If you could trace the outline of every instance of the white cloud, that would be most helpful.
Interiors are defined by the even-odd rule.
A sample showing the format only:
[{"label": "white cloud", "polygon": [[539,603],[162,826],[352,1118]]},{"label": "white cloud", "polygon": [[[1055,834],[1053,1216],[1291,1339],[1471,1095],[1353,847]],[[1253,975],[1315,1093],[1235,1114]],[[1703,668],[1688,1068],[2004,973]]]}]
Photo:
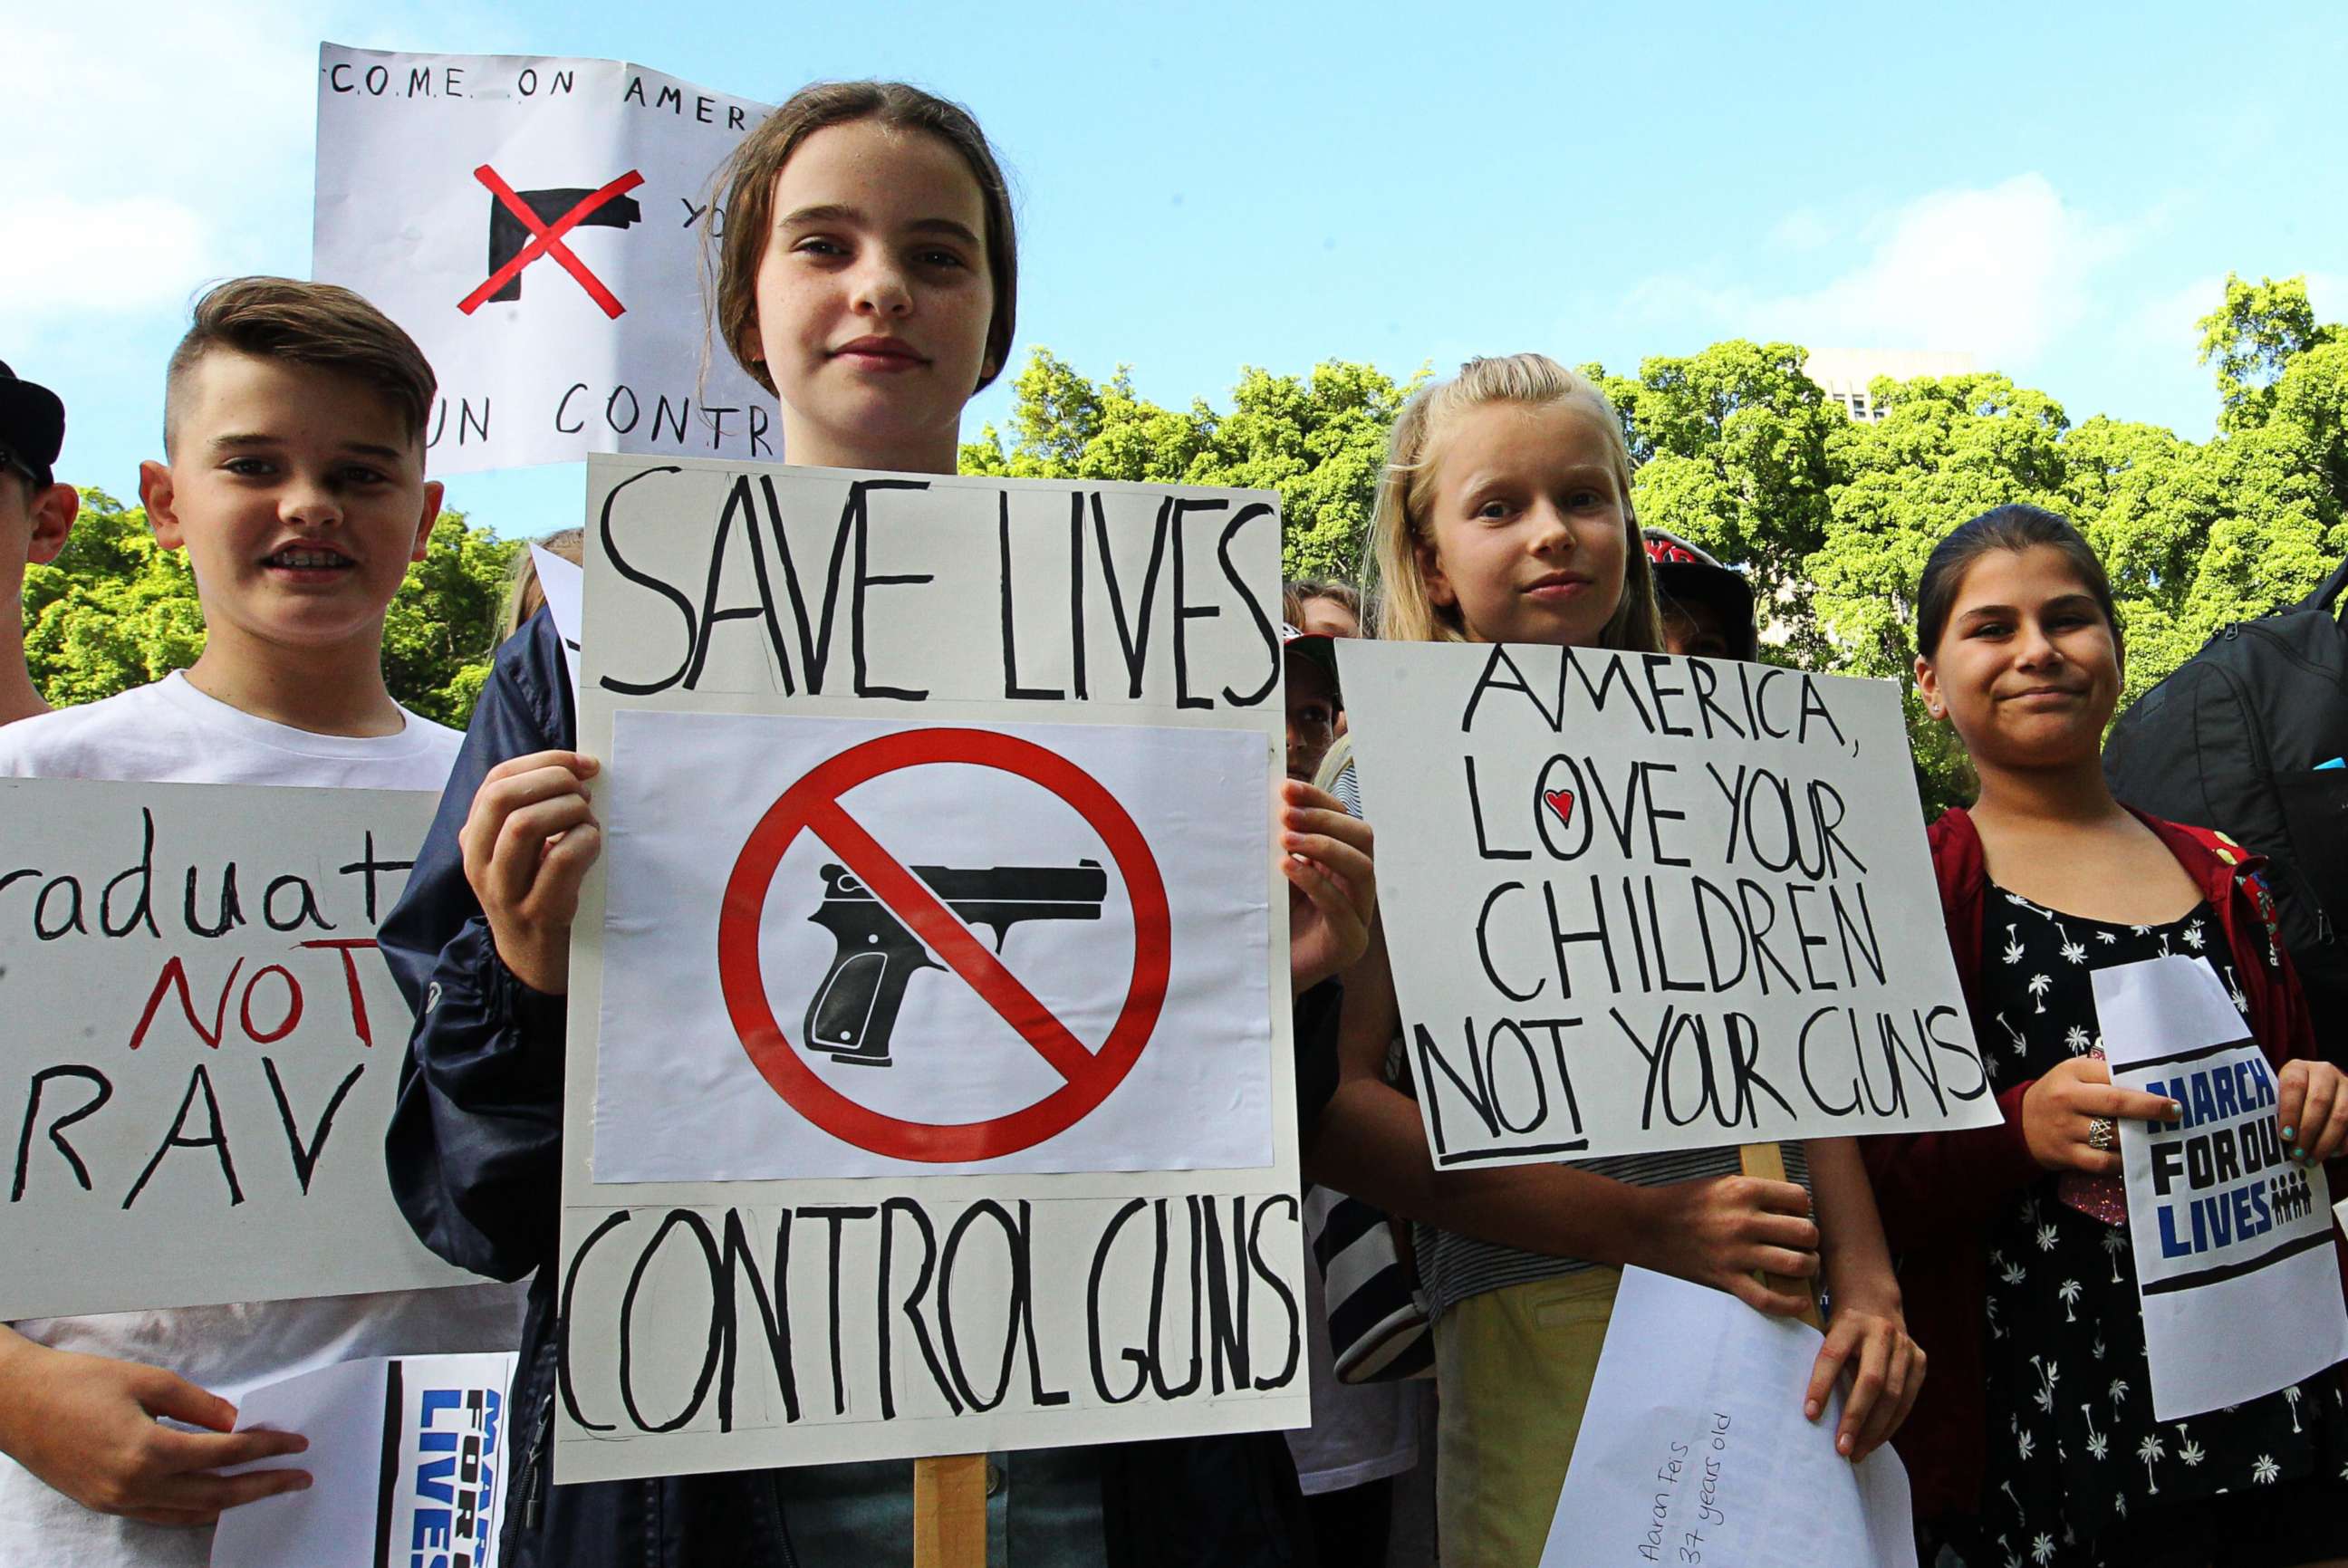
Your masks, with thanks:
[{"label": "white cloud", "polygon": [[[1851,346],[1970,351],[1982,365],[2010,368],[2024,366],[2095,309],[2097,275],[2131,246],[2144,224],[2100,221],[2069,203],[2045,177],[2034,171],[1987,188],[1944,189],[1914,200],[1862,230],[1863,259],[1814,285],[1772,294],[1742,285],[1716,286],[1679,275],[1649,280],[1634,296],[1643,315],[1693,316],[1708,328],[1740,335]],[[1818,225],[1799,211],[1779,224],[1781,240],[1815,234]],[[1814,263],[1831,257],[1830,249],[1810,252]]]}]

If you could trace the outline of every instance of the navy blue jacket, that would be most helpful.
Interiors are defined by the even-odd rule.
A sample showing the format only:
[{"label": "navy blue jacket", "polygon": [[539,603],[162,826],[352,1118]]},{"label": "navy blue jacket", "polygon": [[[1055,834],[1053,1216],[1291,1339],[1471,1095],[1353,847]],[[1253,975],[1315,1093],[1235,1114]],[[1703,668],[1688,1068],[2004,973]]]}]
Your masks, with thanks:
[{"label": "navy blue jacket", "polygon": [[[911,1490],[909,1460],[548,1486],[554,1403],[564,1001],[527,988],[504,967],[464,872],[457,838],[485,774],[502,760],[574,745],[576,717],[562,646],[543,611],[499,650],[435,820],[400,901],[380,927],[381,950],[417,1016],[386,1141],[391,1186],[412,1227],[434,1253],[472,1271],[508,1281],[534,1274],[512,1401],[514,1444],[503,1560],[511,1568],[674,1568],[722,1563],[731,1568],[875,1568],[910,1559]],[[1279,1568],[1307,1561],[1294,1470],[1279,1433],[991,1455],[989,1563],[1162,1568],[1198,1563]]]}]

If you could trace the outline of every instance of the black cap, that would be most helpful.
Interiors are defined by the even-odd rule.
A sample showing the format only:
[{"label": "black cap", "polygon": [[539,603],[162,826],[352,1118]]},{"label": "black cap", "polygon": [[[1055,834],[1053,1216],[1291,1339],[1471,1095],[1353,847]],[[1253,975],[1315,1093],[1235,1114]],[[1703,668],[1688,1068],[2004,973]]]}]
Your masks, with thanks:
[{"label": "black cap", "polygon": [[1334,639],[1325,634],[1307,633],[1283,622],[1281,630],[1284,655],[1304,658],[1325,674],[1334,693],[1340,690],[1334,647]]},{"label": "black cap", "polygon": [[0,466],[22,468],[33,474],[37,489],[47,489],[54,481],[53,466],[61,449],[65,426],[65,411],[61,400],[46,387],[18,378],[5,362],[0,362]]},{"label": "black cap", "polygon": [[1658,527],[1643,527],[1641,535],[1659,595],[1665,600],[1707,603],[1718,609],[1730,646],[1730,657],[1746,662],[1758,661],[1758,641],[1756,624],[1756,601],[1750,581],[1686,539]]}]

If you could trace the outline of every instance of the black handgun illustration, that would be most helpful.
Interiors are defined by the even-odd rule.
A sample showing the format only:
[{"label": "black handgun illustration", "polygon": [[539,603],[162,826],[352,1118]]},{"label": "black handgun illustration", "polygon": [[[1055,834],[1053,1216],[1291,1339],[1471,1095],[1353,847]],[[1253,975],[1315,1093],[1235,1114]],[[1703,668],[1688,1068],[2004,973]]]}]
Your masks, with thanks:
[{"label": "black handgun illustration", "polygon": [[[890,1042],[911,975],[921,968],[943,968],[902,923],[859,878],[838,863],[821,867],[826,892],[811,920],[833,934],[836,956],[809,1004],[803,1026],[809,1047],[845,1063],[891,1066]],[[1107,878],[1099,863],[1086,859],[1074,867],[1016,866],[973,869],[915,865],[910,870],[964,923],[993,927],[998,953],[1012,925],[1030,920],[1098,920],[1105,901]]]},{"label": "black handgun illustration", "polygon": [[[532,232],[493,193],[489,196],[489,273],[494,276],[534,239]],[[513,192],[546,224],[551,225],[596,191],[585,187],[517,191]],[[613,197],[578,221],[580,226],[603,226],[625,230],[641,221],[640,204],[625,195]],[[489,299],[499,303],[520,299],[522,277],[519,272]]]}]

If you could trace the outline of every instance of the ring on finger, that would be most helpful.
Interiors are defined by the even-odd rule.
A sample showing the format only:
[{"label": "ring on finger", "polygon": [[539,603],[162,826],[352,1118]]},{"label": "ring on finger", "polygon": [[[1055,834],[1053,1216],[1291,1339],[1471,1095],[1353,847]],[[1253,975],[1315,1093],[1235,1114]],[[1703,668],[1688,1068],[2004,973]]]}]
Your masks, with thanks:
[{"label": "ring on finger", "polygon": [[2115,1119],[2107,1117],[2095,1117],[2090,1121],[2085,1140],[2090,1148],[2102,1151],[2112,1151],[2116,1146],[2116,1124]]}]

